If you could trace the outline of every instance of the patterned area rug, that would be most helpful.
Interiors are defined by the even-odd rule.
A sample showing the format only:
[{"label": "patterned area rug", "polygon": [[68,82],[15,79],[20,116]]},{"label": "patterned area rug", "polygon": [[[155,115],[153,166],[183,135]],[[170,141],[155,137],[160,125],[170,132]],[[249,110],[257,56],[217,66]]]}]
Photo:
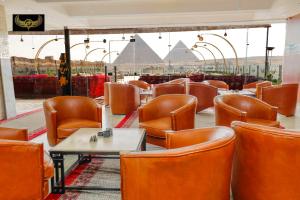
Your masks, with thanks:
[{"label": "patterned area rug", "polygon": [[[91,163],[79,165],[66,179],[66,185],[76,185],[95,186],[114,188],[120,188],[120,163],[118,159],[92,159]],[[46,200],[117,200],[121,199],[121,195],[119,191],[68,191],[62,195],[58,195],[50,194]],[[137,112],[133,112],[122,119],[116,127],[117,128],[122,128],[137,127],[138,116]],[[161,148],[151,145],[147,145],[147,150],[153,149],[154,151]]]},{"label": "patterned area rug", "polygon": [[0,121],[0,126],[2,127],[15,128],[21,128],[28,129],[29,135],[29,140],[31,140],[40,135],[46,132],[47,130],[45,126],[44,114],[42,108],[41,108],[20,114],[15,117]]}]

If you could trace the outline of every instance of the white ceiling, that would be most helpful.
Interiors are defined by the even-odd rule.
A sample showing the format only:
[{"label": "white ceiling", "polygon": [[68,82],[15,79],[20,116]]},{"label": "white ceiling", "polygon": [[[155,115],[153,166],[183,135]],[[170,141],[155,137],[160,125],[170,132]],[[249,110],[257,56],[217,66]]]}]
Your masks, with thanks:
[{"label": "white ceiling", "polygon": [[11,31],[12,18],[12,14],[29,14],[40,13],[46,15],[46,30],[62,29],[65,25],[71,28],[125,28],[169,26],[234,25],[263,24],[268,23],[281,22],[290,17],[300,13],[300,0],[84,0],[3,0],[7,13],[7,21]]}]

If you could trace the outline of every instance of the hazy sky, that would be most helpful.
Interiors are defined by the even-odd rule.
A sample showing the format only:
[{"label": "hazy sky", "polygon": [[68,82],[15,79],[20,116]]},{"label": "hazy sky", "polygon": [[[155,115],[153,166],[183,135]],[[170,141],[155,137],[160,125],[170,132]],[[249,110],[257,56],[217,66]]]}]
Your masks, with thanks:
[{"label": "hazy sky", "polygon": [[[29,36],[23,36],[23,42],[20,42],[20,36],[10,35],[9,38],[9,43],[10,55],[23,57],[34,58],[39,47],[48,40],[55,38],[55,36],[45,36],[41,35]],[[266,28],[248,29],[248,57],[265,55],[266,35]],[[152,49],[163,59],[169,53],[169,33],[161,33],[162,39],[159,39],[159,33],[142,33],[144,34],[139,34]],[[269,46],[276,47],[273,51],[273,56],[278,55],[282,56],[284,52],[286,25],[284,24],[272,24],[269,35]],[[237,51],[238,57],[246,57],[246,41],[247,29],[234,29],[232,30],[227,30],[227,39],[233,44]],[[180,32],[170,33],[170,43],[173,48],[180,39],[190,48],[198,40],[197,35],[206,32],[224,35],[224,30],[215,30],[217,31],[185,32]],[[55,59],[58,59],[61,52],[64,52],[63,40],[59,40],[59,41],[51,43],[44,48],[39,57],[39,58],[43,58],[46,56],[54,56]],[[212,43],[219,47],[226,58],[234,57],[234,53],[230,47],[226,42],[219,38],[211,36],[205,36],[204,41]],[[73,48],[71,54],[72,60],[83,60],[85,56],[86,52],[84,45],[80,45]],[[110,40],[122,40],[122,34],[114,35],[89,35],[91,41],[97,41],[105,39]],[[128,42],[123,41],[121,42],[111,42],[111,51],[122,51]],[[104,54],[101,49],[100,51],[95,51],[89,55],[88,60],[91,61],[101,60]],[[87,52],[96,48],[104,48],[108,51],[108,41],[106,44],[100,43],[91,43]],[[86,35],[75,35],[71,37],[71,45],[81,42],[88,36]],[[212,57],[208,51],[202,50],[201,51],[207,59],[212,59]],[[221,58],[221,56],[214,48],[210,49],[214,52],[217,58]],[[127,40],[133,34],[125,34]],[[112,61],[116,58],[117,54],[112,54]],[[194,54],[201,59],[201,56],[197,53]],[[108,63],[108,55],[104,60]],[[64,36],[57,36],[58,38],[62,38]]]}]

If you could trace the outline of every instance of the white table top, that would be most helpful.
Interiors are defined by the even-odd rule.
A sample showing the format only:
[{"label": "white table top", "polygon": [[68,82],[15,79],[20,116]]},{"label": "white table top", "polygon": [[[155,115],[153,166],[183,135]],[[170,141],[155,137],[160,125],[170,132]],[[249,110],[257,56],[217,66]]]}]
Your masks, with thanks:
[{"label": "white table top", "polygon": [[91,136],[97,135],[98,132],[103,130],[100,128],[81,128],[70,136],[54,147],[50,149],[50,152],[81,153],[101,153],[105,154],[125,152],[131,151],[135,151],[140,150],[143,139],[145,136],[145,130],[137,128],[113,128],[113,135],[110,137],[97,136],[98,141],[94,142],[90,142]]},{"label": "white table top", "polygon": [[238,94],[250,96],[255,96],[255,93],[251,91],[247,90],[230,90],[218,89],[218,93],[219,95],[234,94]]}]

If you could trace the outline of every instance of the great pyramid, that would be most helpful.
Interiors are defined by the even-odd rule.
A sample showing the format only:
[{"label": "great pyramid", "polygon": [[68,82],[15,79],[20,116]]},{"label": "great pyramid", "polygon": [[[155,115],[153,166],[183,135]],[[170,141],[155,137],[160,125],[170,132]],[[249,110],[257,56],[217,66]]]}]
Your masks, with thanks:
[{"label": "great pyramid", "polygon": [[137,33],[134,37],[135,41],[136,42],[129,42],[122,52],[120,54],[113,63],[113,65],[118,67],[119,70],[124,70],[133,69],[134,66],[137,71],[138,69],[154,66],[164,66],[164,62],[163,61],[153,50]]}]

